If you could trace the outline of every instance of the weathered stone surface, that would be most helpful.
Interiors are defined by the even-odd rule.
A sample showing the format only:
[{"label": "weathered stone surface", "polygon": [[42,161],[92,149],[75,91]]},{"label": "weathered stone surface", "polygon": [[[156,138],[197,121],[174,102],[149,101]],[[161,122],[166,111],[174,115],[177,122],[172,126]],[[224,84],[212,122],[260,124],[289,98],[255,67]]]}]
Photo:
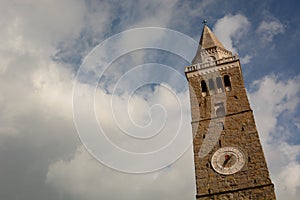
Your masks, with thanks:
[{"label": "weathered stone surface", "polygon": [[[275,199],[274,187],[270,179],[268,170],[256,127],[252,111],[249,104],[244,84],[240,63],[237,56],[216,61],[214,64],[204,65],[209,67],[198,70],[192,70],[197,68],[187,67],[186,74],[189,83],[192,117],[192,129],[194,137],[194,156],[196,180],[197,192],[197,199]],[[236,173],[228,175],[218,174],[211,165],[211,159],[213,155],[218,149],[223,147],[235,147],[239,149],[243,152],[246,162],[242,169]],[[204,81],[206,82],[207,90],[201,85]],[[230,82],[226,82],[226,75]],[[212,81],[214,85],[212,88]]]}]

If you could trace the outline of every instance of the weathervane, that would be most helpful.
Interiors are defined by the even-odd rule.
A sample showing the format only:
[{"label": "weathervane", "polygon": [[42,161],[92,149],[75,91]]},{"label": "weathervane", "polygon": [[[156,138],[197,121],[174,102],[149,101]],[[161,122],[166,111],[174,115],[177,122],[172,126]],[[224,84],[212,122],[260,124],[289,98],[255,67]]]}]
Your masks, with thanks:
[{"label": "weathervane", "polygon": [[205,19],[201,22],[205,25],[207,25],[207,20]]}]

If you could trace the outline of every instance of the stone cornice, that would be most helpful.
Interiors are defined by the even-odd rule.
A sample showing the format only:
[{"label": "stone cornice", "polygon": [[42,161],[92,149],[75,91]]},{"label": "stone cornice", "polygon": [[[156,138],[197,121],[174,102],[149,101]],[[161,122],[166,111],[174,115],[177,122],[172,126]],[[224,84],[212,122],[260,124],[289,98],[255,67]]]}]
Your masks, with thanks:
[{"label": "stone cornice", "polygon": [[[219,65],[234,62],[239,60],[239,59],[237,55],[235,55],[233,56],[224,58],[214,61],[207,62],[203,63],[199,63],[189,66],[185,67],[185,73],[187,74],[191,72],[198,71],[200,75],[201,74],[204,74],[219,70]],[[211,68],[211,70],[207,70],[207,69]],[[222,69],[221,67],[220,69]]]}]

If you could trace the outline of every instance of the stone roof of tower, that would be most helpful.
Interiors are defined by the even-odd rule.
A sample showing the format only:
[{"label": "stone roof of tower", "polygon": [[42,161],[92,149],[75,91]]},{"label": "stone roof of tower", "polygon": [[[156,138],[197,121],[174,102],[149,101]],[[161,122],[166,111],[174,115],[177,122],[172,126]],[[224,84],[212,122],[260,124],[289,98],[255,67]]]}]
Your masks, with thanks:
[{"label": "stone roof of tower", "polygon": [[225,49],[225,47],[223,45],[217,38],[207,25],[204,25],[201,38],[199,43],[203,49],[206,49],[217,46],[222,48]]},{"label": "stone roof of tower", "polygon": [[223,45],[217,38],[215,35],[207,25],[204,25],[202,33],[197,51],[195,56],[193,60],[192,59],[192,64],[207,62],[208,59],[205,59],[209,57],[215,59],[213,60],[217,60],[232,56],[232,52],[226,49]]}]

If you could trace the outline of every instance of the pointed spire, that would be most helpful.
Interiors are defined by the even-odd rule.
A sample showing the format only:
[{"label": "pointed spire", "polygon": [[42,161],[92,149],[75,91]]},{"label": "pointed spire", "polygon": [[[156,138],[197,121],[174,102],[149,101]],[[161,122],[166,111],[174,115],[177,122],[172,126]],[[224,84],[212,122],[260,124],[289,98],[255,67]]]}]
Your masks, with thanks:
[{"label": "pointed spire", "polygon": [[205,21],[197,52],[193,60],[192,59],[192,64],[194,64],[208,62],[221,59],[232,56],[232,52],[226,49],[223,45],[217,38],[211,30],[206,24],[206,22]]},{"label": "pointed spire", "polygon": [[199,43],[202,47],[202,48],[206,49],[217,46],[217,47],[221,47],[221,48],[225,49],[225,47],[223,45],[217,38],[208,26],[205,24],[203,28],[202,35]]}]

